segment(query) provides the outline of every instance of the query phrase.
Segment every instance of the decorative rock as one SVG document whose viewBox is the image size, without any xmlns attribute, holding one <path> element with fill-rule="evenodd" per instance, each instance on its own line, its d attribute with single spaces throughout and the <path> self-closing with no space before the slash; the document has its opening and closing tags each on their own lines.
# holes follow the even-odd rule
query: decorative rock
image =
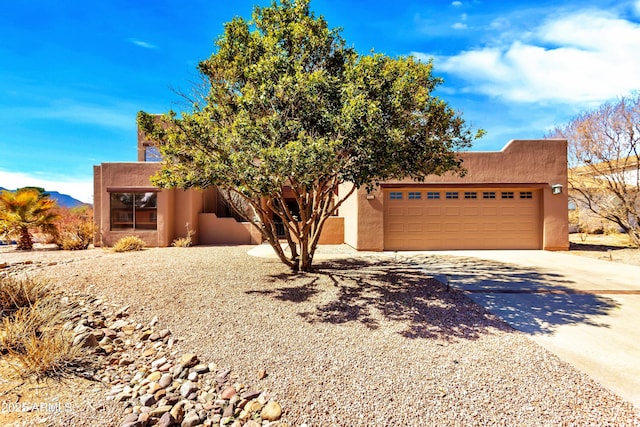
<svg viewBox="0 0 640 427">
<path fill-rule="evenodd" d="M 132 414 L 129 414 L 124 418 L 123 423 L 127 423 L 134 422 L 138 420 L 138 414 L 134 413 L 130 413 Z"/>
<path fill-rule="evenodd" d="M 282 412 L 281 405 L 277 402 L 273 401 L 266 404 L 262 410 L 260 415 L 263 420 L 271 421 L 275 421 L 280 419 Z"/>
<path fill-rule="evenodd" d="M 148 422 L 150 417 L 149 413 L 141 413 L 138 418 L 138 421 L 142 423 L 143 426 L 146 426 Z"/>
<path fill-rule="evenodd" d="M 156 372 L 151 373 L 147 378 L 149 381 L 153 382 L 157 381 L 161 378 L 162 374 L 162 373 L 156 371 Z"/>
<path fill-rule="evenodd" d="M 198 363 L 198 359 L 196 355 L 191 353 L 190 353 L 182 355 L 179 360 L 178 359 L 177 364 L 181 365 L 186 368 L 189 368 L 194 366 Z"/>
<path fill-rule="evenodd" d="M 157 426 L 162 427 L 170 427 L 177 423 L 175 419 L 169 412 L 165 412 L 161 417 L 157 425 Z"/>
<path fill-rule="evenodd" d="M 194 427 L 199 425 L 201 421 L 199 415 L 196 413 L 191 413 L 186 416 L 185 417 L 181 424 L 181 427 Z"/>
<path fill-rule="evenodd" d="M 163 388 L 158 384 L 160 383 L 152 382 L 149 385 L 147 392 L 149 394 L 154 394 L 159 390 Z"/>
<path fill-rule="evenodd" d="M 124 326 L 128 325 L 128 322 L 124 320 L 118 320 L 112 324 L 111 325 L 109 329 L 114 330 L 112 331 L 117 331 L 124 327 Z"/>
<path fill-rule="evenodd" d="M 234 405 L 230 403 L 228 406 L 226 406 L 222 414 L 222 417 L 225 418 L 232 417 L 234 413 Z"/>
<path fill-rule="evenodd" d="M 172 416 L 176 421 L 177 423 L 181 423 L 184 417 L 185 412 L 184 409 L 184 404 L 182 403 L 178 403 L 171 408 L 170 412 Z"/>
<path fill-rule="evenodd" d="M 254 412 L 258 412 L 262 410 L 263 406 L 261 403 L 255 400 L 251 400 L 246 406 L 245 404 L 244 410 L 250 413 Z"/>
<path fill-rule="evenodd" d="M 160 417 L 165 413 L 167 413 L 171 411 L 173 407 L 169 405 L 162 405 L 164 406 L 159 406 L 156 408 L 151 409 L 150 413 L 149 411 L 149 416 L 152 417 Z"/>
<path fill-rule="evenodd" d="M 190 381 L 186 381 L 180 388 L 180 395 L 185 398 L 187 397 L 198 390 L 198 386 L 194 383 Z"/>
<path fill-rule="evenodd" d="M 232 398 L 237 393 L 234 387 L 227 387 L 222 393 L 221 395 L 222 399 L 228 400 Z"/>
<path fill-rule="evenodd" d="M 146 394 L 140 397 L 140 402 L 142 406 L 149 407 L 155 404 L 156 402 L 155 396 L 152 394 Z"/>
<path fill-rule="evenodd" d="M 161 366 L 167 362 L 167 358 L 166 357 L 162 357 L 159 359 L 155 360 L 151 363 L 151 367 L 154 368 Z"/>
<path fill-rule="evenodd" d="M 173 381 L 173 376 L 169 373 L 164 373 L 159 380 L 158 383 L 160 387 L 165 388 L 169 386 Z"/>
<path fill-rule="evenodd" d="M 257 391 L 253 391 L 251 390 L 243 393 L 242 393 L 240 397 L 243 399 L 251 400 L 257 398 L 261 393 Z"/>
<path fill-rule="evenodd" d="M 95 336 L 91 333 L 85 333 L 78 335 L 74 338 L 73 343 L 74 346 L 80 346 L 86 348 L 92 348 L 98 346 L 98 342 Z"/>
<path fill-rule="evenodd" d="M 263 370 L 259 370 L 258 375 L 258 379 L 261 380 L 267 377 L 267 373 L 266 370 L 262 369 Z"/>
<path fill-rule="evenodd" d="M 191 371 L 196 373 L 199 374 L 205 374 L 209 372 L 209 366 L 205 364 L 198 364 L 191 368 Z"/>
<path fill-rule="evenodd" d="M 156 352 L 156 350 L 152 348 L 151 348 L 144 350 L 143 354 L 142 352 L 143 357 L 148 357 L 154 355 Z"/>
</svg>

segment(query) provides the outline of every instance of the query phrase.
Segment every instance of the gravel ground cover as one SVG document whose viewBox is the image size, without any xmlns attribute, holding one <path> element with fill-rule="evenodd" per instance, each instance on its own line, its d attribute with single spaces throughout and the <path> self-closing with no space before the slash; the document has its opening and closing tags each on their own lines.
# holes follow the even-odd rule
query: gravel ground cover
<svg viewBox="0 0 640 427">
<path fill-rule="evenodd" d="M 128 305 L 131 318 L 145 323 L 155 316 L 180 339 L 175 345 L 177 352 L 190 352 L 240 374 L 250 384 L 262 369 L 269 373 L 259 384 L 283 405 L 282 425 L 333 426 L 517 425 L 536 426 L 577 425 L 640 425 L 640 419 L 634 407 L 512 329 L 456 291 L 450 291 L 415 268 L 416 259 L 381 255 L 355 259 L 344 253 L 341 258 L 317 261 L 317 272 L 293 275 L 276 260 L 247 256 L 248 246 L 224 247 L 160 248 L 131 253 L 112 253 L 98 249 L 78 252 L 33 252 L 25 254 L 0 250 L 0 263 L 6 262 L 33 275 L 42 275 L 71 292 L 93 294 L 119 305 Z M 90 399 L 94 409 L 101 396 L 94 383 L 89 394 L 76 391 L 79 399 Z"/>
</svg>

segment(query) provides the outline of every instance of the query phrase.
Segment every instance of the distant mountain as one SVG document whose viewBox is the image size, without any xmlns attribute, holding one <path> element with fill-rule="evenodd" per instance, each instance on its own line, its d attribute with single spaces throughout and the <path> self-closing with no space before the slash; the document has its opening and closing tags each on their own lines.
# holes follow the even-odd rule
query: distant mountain
<svg viewBox="0 0 640 427">
<path fill-rule="evenodd" d="M 49 194 L 50 198 L 56 201 L 59 206 L 67 208 L 70 208 L 87 205 L 89 205 L 76 199 L 68 195 L 60 193 L 56 191 L 46 191 L 47 194 Z M 8 190 L 0 186 L 0 191 Z M 8 191 L 14 191 L 13 189 Z"/>
</svg>

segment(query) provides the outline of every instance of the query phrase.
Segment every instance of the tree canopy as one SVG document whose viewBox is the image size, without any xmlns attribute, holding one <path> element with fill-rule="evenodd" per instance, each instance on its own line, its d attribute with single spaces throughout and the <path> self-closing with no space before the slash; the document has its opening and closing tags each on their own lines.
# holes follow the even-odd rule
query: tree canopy
<svg viewBox="0 0 640 427">
<path fill-rule="evenodd" d="M 628 234 L 636 246 L 640 246 L 640 159 L 639 155 L 640 143 L 640 94 L 627 97 L 621 97 L 617 101 L 605 103 L 596 109 L 577 116 L 564 126 L 555 128 L 548 136 L 566 138 L 569 144 L 569 184 L 570 196 L 575 202 L 578 210 L 582 210 L 600 219 L 614 224 Z"/>
<path fill-rule="evenodd" d="M 431 174 L 442 174 L 448 171 L 461 174 L 464 170 L 456 151 L 466 149 L 483 131 L 474 132 L 448 104 L 432 94 L 443 79 L 432 76 L 432 62 L 421 62 L 412 57 L 392 58 L 382 54 L 360 55 L 342 39 L 339 30 L 330 28 L 323 17 L 316 17 L 310 9 L 308 0 L 283 0 L 265 8 L 255 7 L 251 21 L 238 17 L 227 23 L 212 55 L 197 66 L 205 82 L 203 91 L 190 99 L 192 111 L 179 115 L 171 111 L 159 120 L 143 112 L 138 115 L 139 125 L 157 141 L 163 159 L 162 169 L 153 179 L 160 187 L 203 188 L 214 185 L 225 191 L 232 204 L 257 227 L 283 261 L 294 269 L 309 270 L 323 224 L 356 189 L 364 186 L 370 189 L 384 180 L 410 178 L 421 181 Z M 287 254 L 279 243 L 276 223 L 282 223 L 290 250 Z M 338 186 L 346 183 L 349 187 L 338 195 Z M 292 200 L 285 197 L 285 187 L 293 193 Z"/>
</svg>

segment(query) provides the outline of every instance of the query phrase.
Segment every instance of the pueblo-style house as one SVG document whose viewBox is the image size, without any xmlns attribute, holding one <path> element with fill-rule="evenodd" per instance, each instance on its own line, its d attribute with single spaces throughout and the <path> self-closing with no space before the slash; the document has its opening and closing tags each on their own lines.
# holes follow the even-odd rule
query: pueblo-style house
<svg viewBox="0 0 640 427">
<path fill-rule="evenodd" d="M 468 173 L 462 178 L 449 174 L 428 177 L 425 182 L 401 181 L 386 181 L 370 194 L 363 188 L 352 195 L 340 208 L 337 216 L 330 218 L 323 229 L 320 244 L 347 244 L 358 250 L 378 251 L 393 250 L 529 249 L 568 250 L 567 141 L 559 139 L 511 140 L 502 150 L 495 152 L 465 152 L 460 154 Z M 110 246 L 123 236 L 137 235 L 150 246 L 169 246 L 174 240 L 187 234 L 187 227 L 193 232 L 192 243 L 203 245 L 228 244 L 261 244 L 261 234 L 248 223 L 234 217 L 215 187 L 202 190 L 160 189 L 151 185 L 150 178 L 160 167 L 157 149 L 138 130 L 138 158 L 136 162 L 110 162 L 94 166 L 94 219 L 97 227 L 95 246 Z"/>
</svg>

